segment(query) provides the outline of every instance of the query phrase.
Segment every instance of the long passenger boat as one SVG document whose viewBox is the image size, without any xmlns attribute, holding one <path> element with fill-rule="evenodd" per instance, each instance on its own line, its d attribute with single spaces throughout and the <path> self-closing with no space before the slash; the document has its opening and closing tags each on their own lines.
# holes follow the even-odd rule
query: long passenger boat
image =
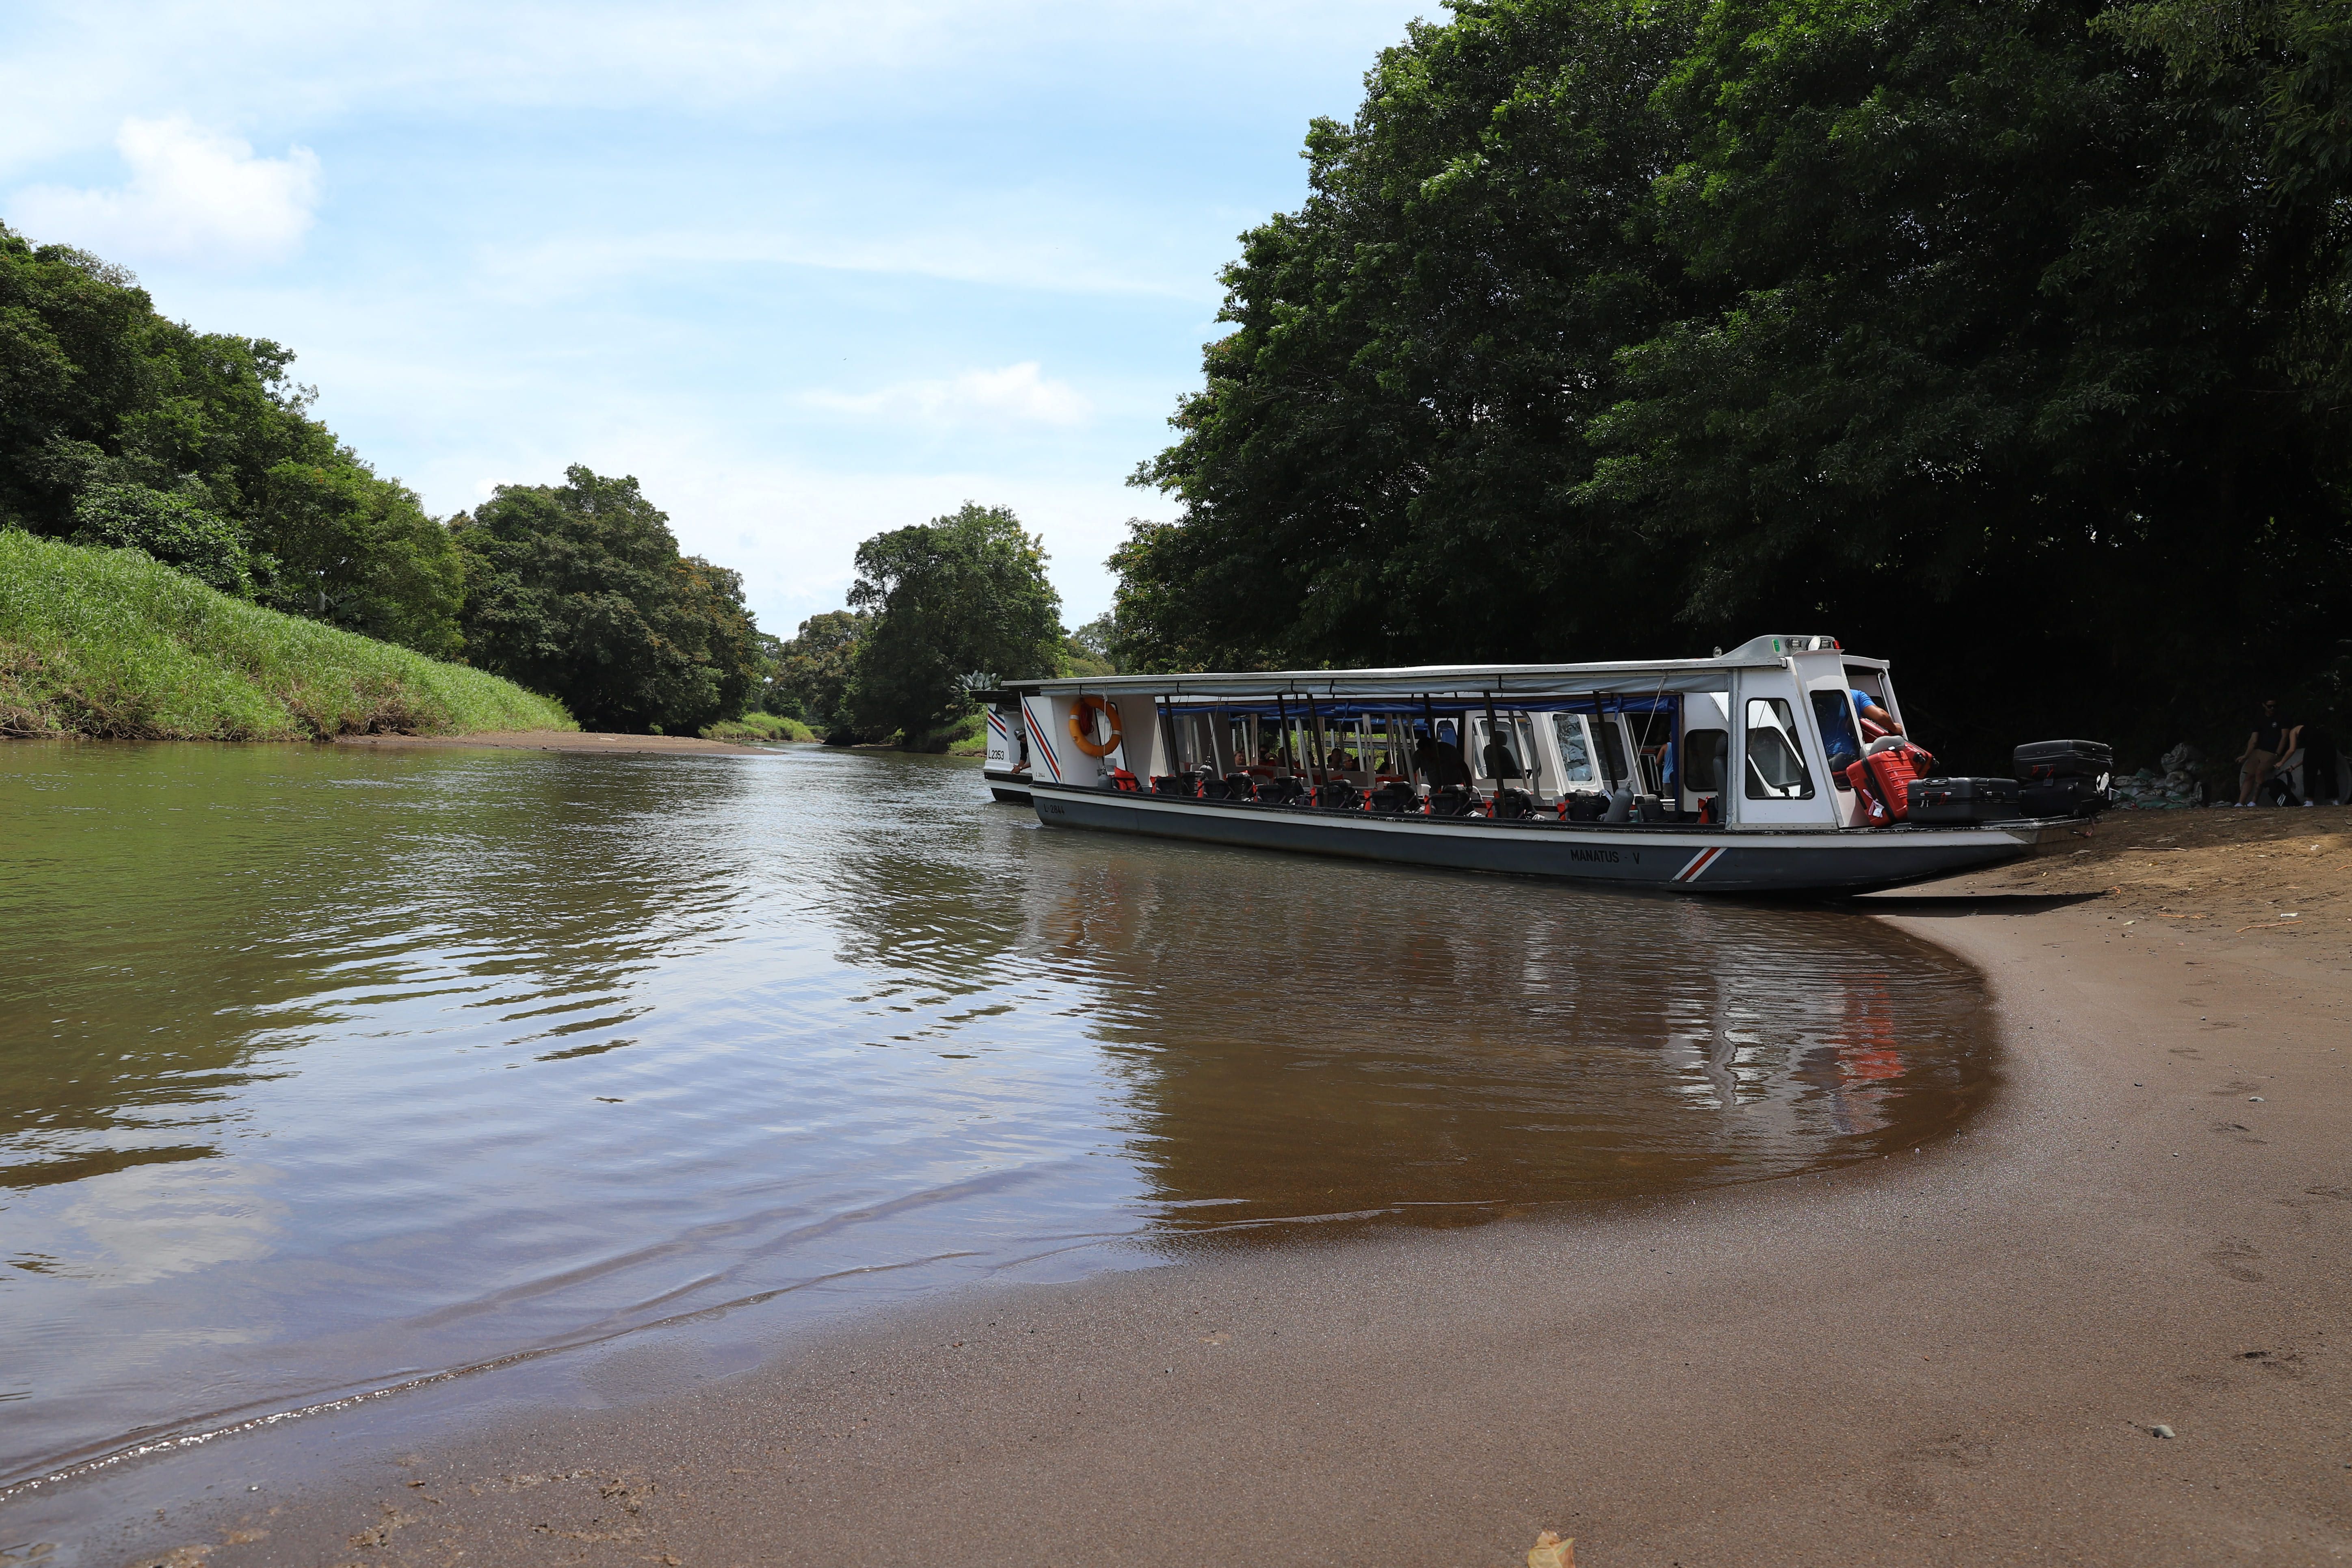
<svg viewBox="0 0 2352 1568">
<path fill-rule="evenodd" d="M 1901 708 L 1885 661 L 1850 654 L 1831 636 L 1765 637 L 1710 658 L 1644 662 L 1097 677 L 1016 683 L 984 696 L 992 727 L 987 777 L 998 797 L 1025 792 L 1042 824 L 1429 866 L 1703 892 L 1865 891 L 2021 858 L 2081 828 L 2073 817 L 1872 826 L 1867 794 L 1848 781 L 1848 769 L 1877 721 L 1901 734 Z"/>
</svg>

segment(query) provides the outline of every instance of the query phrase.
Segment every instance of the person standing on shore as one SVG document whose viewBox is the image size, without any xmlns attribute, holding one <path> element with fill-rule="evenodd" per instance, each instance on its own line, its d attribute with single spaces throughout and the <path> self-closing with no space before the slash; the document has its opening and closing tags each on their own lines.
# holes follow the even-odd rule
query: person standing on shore
<svg viewBox="0 0 2352 1568">
<path fill-rule="evenodd" d="M 2282 756 L 2293 751 L 2303 726 L 2288 724 L 2280 715 L 2275 699 L 2264 699 L 2261 705 L 2261 716 L 2239 761 L 2242 766 L 2240 807 L 2257 805 L 2257 795 Z"/>
</svg>

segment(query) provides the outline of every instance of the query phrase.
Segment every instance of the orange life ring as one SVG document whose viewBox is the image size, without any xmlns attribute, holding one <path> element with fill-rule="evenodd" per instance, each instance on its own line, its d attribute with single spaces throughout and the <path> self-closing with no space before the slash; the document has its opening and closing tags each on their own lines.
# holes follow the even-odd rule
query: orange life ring
<svg viewBox="0 0 2352 1568">
<path fill-rule="evenodd" d="M 1069 718 L 1069 731 L 1074 742 L 1079 751 L 1091 757 L 1102 758 L 1119 747 L 1122 734 L 1116 705 L 1097 696 L 1082 696 L 1074 702 Z M 1100 713 L 1108 731 L 1108 739 L 1098 743 L 1093 739 L 1094 728 L 1093 715 Z"/>
</svg>

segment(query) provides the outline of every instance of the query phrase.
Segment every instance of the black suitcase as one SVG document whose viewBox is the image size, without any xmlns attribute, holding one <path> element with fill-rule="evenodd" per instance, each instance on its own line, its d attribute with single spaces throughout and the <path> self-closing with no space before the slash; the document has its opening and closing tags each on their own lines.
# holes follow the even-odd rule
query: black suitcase
<svg viewBox="0 0 2352 1568">
<path fill-rule="evenodd" d="M 2034 818 L 2063 817 L 2089 817 L 2107 808 L 2111 801 L 2107 791 L 2093 779 L 2064 778 L 2019 785 L 2019 798 L 2023 816 Z"/>
<path fill-rule="evenodd" d="M 1932 777 L 1912 780 L 1906 784 L 1907 821 L 1930 825 L 1964 825 L 2020 818 L 2019 784 L 2012 779 Z"/>
<path fill-rule="evenodd" d="M 2038 783 L 2062 779 L 2083 779 L 2097 781 L 2103 785 L 2114 771 L 2113 749 L 2108 743 L 2080 740 L 2055 740 L 2016 746 L 2013 755 L 2013 775 L 2021 783 Z"/>
</svg>

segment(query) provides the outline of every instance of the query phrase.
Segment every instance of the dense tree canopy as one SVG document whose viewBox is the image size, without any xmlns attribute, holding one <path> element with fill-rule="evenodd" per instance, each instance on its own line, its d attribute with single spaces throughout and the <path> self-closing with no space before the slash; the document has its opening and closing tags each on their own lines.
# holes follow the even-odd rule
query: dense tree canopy
<svg viewBox="0 0 2352 1568">
<path fill-rule="evenodd" d="M 1826 631 L 1896 659 L 1910 707 L 1985 753 L 2026 731 L 2100 726 L 2143 746 L 2175 738 L 2282 668 L 2315 676 L 2336 654 L 2352 588 L 2347 529 L 2352 247 L 2342 5 L 2156 4 L 2113 12 L 2087 0 L 1467 0 L 1381 58 L 1354 122 L 1312 128 L 1308 203 L 1246 234 L 1203 387 L 1179 406 L 1177 441 L 1137 475 L 1181 501 L 1177 522 L 1137 525 L 1118 556 L 1119 656 L 1134 668 L 1621 657 L 1686 653 L 1770 630 Z"/>
<path fill-rule="evenodd" d="M 765 708 L 768 712 L 794 716 L 824 731 L 828 741 L 844 745 L 853 742 L 856 733 L 847 697 L 855 678 L 859 641 L 873 619 L 867 612 L 845 610 L 817 615 L 802 622 L 793 639 L 781 643 L 772 667 Z"/>
<path fill-rule="evenodd" d="M 461 571 L 454 543 L 404 487 L 376 475 L 308 413 L 314 393 L 291 382 L 292 353 L 269 341 L 198 332 L 158 315 L 129 273 L 69 247 L 38 247 L 0 227 L 0 524 L 119 547 L 136 547 L 227 591 L 438 655 L 455 652 Z"/>
<path fill-rule="evenodd" d="M 688 733 L 720 720 L 739 717 L 763 676 L 755 626 L 743 606 L 740 577 L 698 558 L 682 558 L 666 516 L 643 496 L 635 478 L 606 478 L 573 465 L 562 486 L 500 486 L 492 500 L 453 526 L 466 560 L 465 635 L 469 661 L 562 700 L 586 729 Z"/>
<path fill-rule="evenodd" d="M 1011 510 L 967 502 L 954 514 L 877 535 L 859 546 L 849 605 L 874 616 L 857 641 L 855 676 L 845 700 L 857 728 L 879 736 L 897 731 L 919 736 L 967 710 L 960 679 L 973 673 L 1011 680 L 1055 673 L 1064 652 L 1059 597 L 1045 576 L 1043 541 L 1025 532 Z"/>
</svg>

